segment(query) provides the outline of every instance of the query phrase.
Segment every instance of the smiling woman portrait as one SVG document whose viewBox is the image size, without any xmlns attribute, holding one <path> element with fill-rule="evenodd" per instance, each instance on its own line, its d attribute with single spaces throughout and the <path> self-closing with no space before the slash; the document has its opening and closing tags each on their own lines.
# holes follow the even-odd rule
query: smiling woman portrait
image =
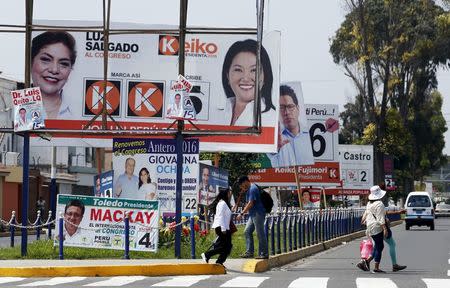
<svg viewBox="0 0 450 288">
<path fill-rule="evenodd" d="M 63 31 L 47 31 L 33 38 L 32 43 L 31 62 L 32 60 L 31 73 L 32 81 L 34 87 L 40 87 L 42 95 L 45 115 L 44 116 L 45 119 L 52 119 L 63 118 L 72 115 L 69 106 L 65 103 L 62 91 L 68 79 L 76 60 L 76 52 L 75 48 L 76 44 L 74 37 L 68 33 Z"/>
<path fill-rule="evenodd" d="M 230 125 L 249 126 L 253 125 L 253 105 L 255 96 L 256 76 L 256 60 L 257 42 L 252 39 L 235 42 L 228 50 L 224 60 L 222 71 L 222 84 L 228 101 L 226 106 L 227 120 Z M 272 95 L 273 75 L 270 60 L 267 51 L 261 45 L 261 68 L 259 82 L 259 86 L 262 103 L 261 108 L 263 126 L 264 124 L 264 119 L 275 119 L 276 115 L 272 99 Z"/>
</svg>

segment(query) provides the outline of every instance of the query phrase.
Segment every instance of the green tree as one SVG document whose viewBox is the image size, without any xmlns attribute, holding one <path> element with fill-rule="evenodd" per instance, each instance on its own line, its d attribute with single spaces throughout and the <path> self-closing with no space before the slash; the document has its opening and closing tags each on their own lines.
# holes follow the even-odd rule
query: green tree
<svg viewBox="0 0 450 288">
<path fill-rule="evenodd" d="M 402 126 L 414 130 L 410 125 L 419 114 L 420 107 L 428 102 L 430 93 L 437 86 L 436 71 L 439 65 L 447 63 L 449 56 L 448 48 L 443 49 L 448 41 L 448 14 L 432 0 L 415 1 L 399 0 L 347 0 L 349 12 L 332 40 L 330 50 L 335 62 L 343 67 L 348 75 L 353 81 L 363 102 L 368 121 L 371 125 L 363 127 L 370 130 L 375 153 L 375 181 L 379 182 L 384 175 L 383 166 L 383 154 L 395 147 L 389 143 L 394 143 L 400 139 L 387 135 L 387 123 L 389 107 L 398 111 L 397 117 L 400 116 Z M 410 175 L 415 175 L 418 154 L 411 152 L 408 167 Z M 416 152 L 419 146 L 413 131 L 409 131 L 410 145 Z M 399 159 L 405 155 L 400 154 L 395 157 Z M 412 179 L 408 185 L 412 185 Z"/>
<path fill-rule="evenodd" d="M 254 169 L 254 163 L 260 155 L 256 153 L 229 153 L 221 152 L 219 153 L 200 153 L 200 160 L 211 160 L 214 162 L 215 158 L 219 160 L 219 164 L 218 167 L 229 171 L 229 182 L 232 186 L 240 176 L 250 174 Z"/>
</svg>

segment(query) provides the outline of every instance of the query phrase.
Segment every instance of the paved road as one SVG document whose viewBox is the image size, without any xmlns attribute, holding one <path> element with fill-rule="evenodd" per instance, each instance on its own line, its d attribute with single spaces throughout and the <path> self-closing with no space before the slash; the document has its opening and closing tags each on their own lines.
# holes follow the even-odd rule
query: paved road
<svg viewBox="0 0 450 288">
<path fill-rule="evenodd" d="M 359 259 L 359 240 L 354 241 L 324 252 L 309 258 L 260 274 L 246 274 L 235 271 L 229 271 L 228 275 L 210 276 L 205 275 L 195 276 L 161 277 L 143 277 L 139 276 L 123 277 L 90 278 L 76 277 L 54 278 L 14 278 L 0 277 L 0 287 L 44 287 L 48 286 L 63 287 L 200 287 L 258 287 L 267 288 L 271 287 L 284 288 L 373 288 L 450 288 L 450 218 L 441 219 L 436 219 L 436 231 L 430 231 L 425 228 L 413 228 L 409 231 L 404 231 L 404 224 L 393 228 L 394 236 L 398 244 L 398 255 L 400 264 L 408 264 L 408 270 L 394 273 L 390 271 L 391 263 L 386 249 L 382 261 L 382 266 L 388 273 L 382 275 L 358 270 L 355 265 Z"/>
</svg>

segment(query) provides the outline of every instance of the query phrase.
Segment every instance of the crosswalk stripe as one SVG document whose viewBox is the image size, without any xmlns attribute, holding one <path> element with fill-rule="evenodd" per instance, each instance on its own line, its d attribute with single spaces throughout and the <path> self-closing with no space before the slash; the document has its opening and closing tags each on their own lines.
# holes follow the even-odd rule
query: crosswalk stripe
<svg viewBox="0 0 450 288">
<path fill-rule="evenodd" d="M 168 280 L 154 284 L 154 285 L 151 286 L 158 287 L 164 287 L 168 286 L 173 287 L 189 287 L 193 285 L 202 280 L 205 280 L 211 277 L 208 275 L 200 275 L 198 276 L 178 276 Z"/>
<path fill-rule="evenodd" d="M 397 288 L 397 286 L 393 281 L 388 278 L 357 278 L 356 280 L 356 284 L 358 288 Z"/>
<path fill-rule="evenodd" d="M 25 279 L 26 278 L 14 277 L 0 277 L 0 284 L 15 282 L 21 281 Z"/>
<path fill-rule="evenodd" d="M 269 279 L 269 277 L 254 277 L 242 276 L 238 276 L 226 282 L 219 287 L 246 287 L 244 288 L 258 287 L 261 283 L 267 279 Z"/>
<path fill-rule="evenodd" d="M 142 280 L 146 278 L 145 276 L 120 276 L 116 277 L 113 277 L 107 280 L 90 283 L 83 286 L 96 287 L 102 286 L 111 287 L 116 287 L 125 285 L 138 281 Z"/>
<path fill-rule="evenodd" d="M 319 288 L 325 288 L 327 287 L 328 277 L 300 277 L 289 284 L 288 288 L 308 288 L 312 287 Z"/>
<path fill-rule="evenodd" d="M 65 284 L 73 282 L 81 281 L 87 278 L 85 277 L 57 277 L 46 280 L 38 281 L 37 281 L 25 284 L 19 285 L 20 286 L 29 286 L 33 287 L 40 286 L 54 286 L 62 284 Z"/>
<path fill-rule="evenodd" d="M 450 279 L 422 279 L 425 283 L 427 286 L 427 288 L 446 288 L 450 287 Z"/>
</svg>

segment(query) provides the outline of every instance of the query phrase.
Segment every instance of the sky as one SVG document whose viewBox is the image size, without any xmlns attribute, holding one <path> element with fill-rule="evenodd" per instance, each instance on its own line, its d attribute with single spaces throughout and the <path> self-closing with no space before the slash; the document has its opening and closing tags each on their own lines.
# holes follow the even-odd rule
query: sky
<svg viewBox="0 0 450 288">
<path fill-rule="evenodd" d="M 329 52 L 330 40 L 344 19 L 346 12 L 344 0 L 311 1 L 299 0 L 266 0 L 264 30 L 281 30 L 281 81 L 301 81 L 305 103 L 318 104 L 338 104 L 342 112 L 343 105 L 353 99 L 356 91 L 352 83 L 344 73 L 343 69 L 334 63 Z M 189 0 L 188 25 L 218 27 L 256 27 L 256 0 Z M 179 21 L 179 0 L 111 0 L 111 21 L 130 22 L 150 24 L 170 24 L 177 25 Z M 102 20 L 103 0 L 34 0 L 34 19 L 65 20 Z M 24 42 L 22 33 L 0 33 L 1 52 L 0 57 L 0 66 L 1 76 L 19 80 L 24 80 Z M 24 25 L 25 1 L 0 0 L 0 24 Z M 450 125 L 450 72 L 441 70 L 438 75 L 439 89 L 444 98 L 443 114 Z M 450 130 L 445 135 L 447 144 L 443 152 L 450 155 Z"/>
</svg>

